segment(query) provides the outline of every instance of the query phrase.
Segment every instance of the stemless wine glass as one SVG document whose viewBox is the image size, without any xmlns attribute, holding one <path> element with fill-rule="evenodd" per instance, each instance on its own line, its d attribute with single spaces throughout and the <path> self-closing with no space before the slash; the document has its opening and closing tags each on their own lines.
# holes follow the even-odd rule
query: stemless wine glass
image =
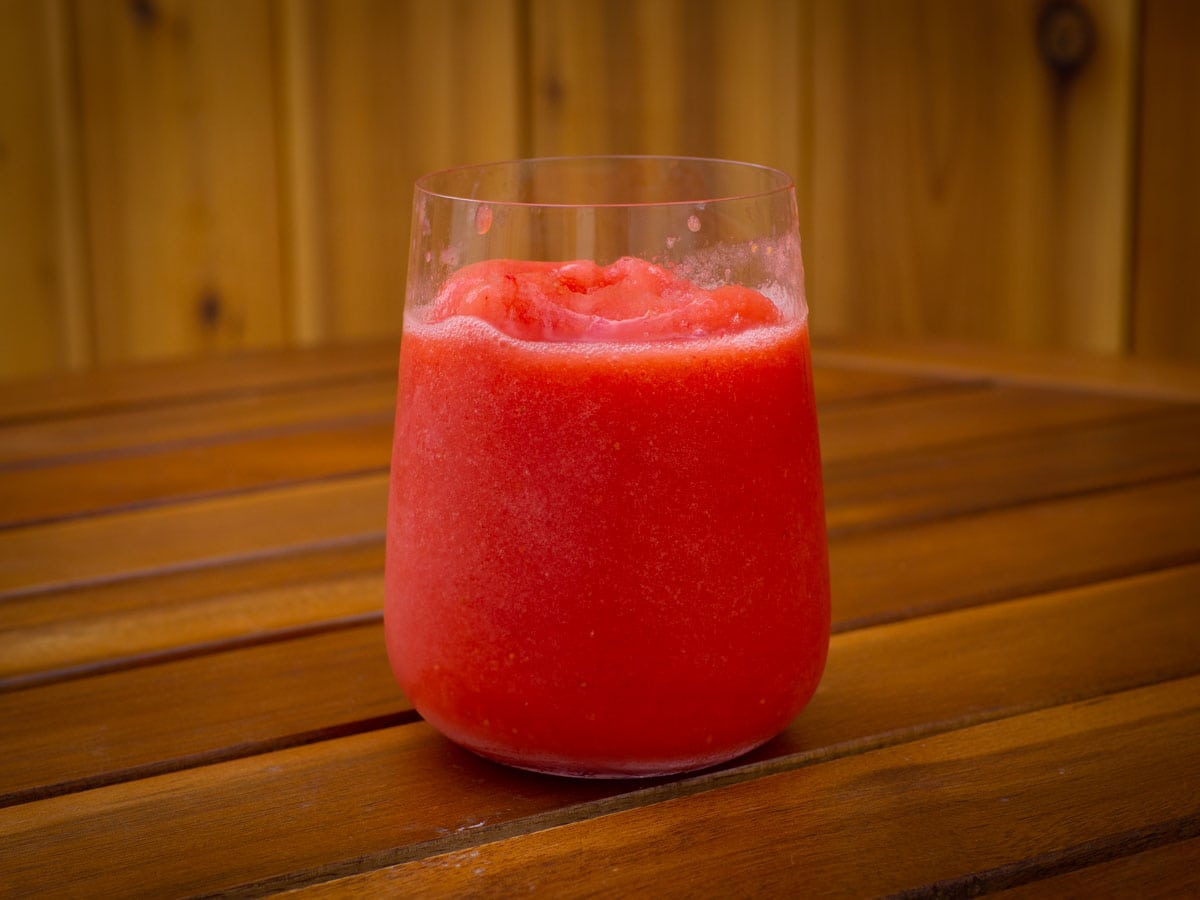
<svg viewBox="0 0 1200 900">
<path fill-rule="evenodd" d="M 388 652 L 396 677 L 420 715 L 449 738 L 480 755 L 521 768 L 572 776 L 615 777 L 660 775 L 706 767 L 738 756 L 777 735 L 810 699 L 823 672 L 829 640 L 829 581 L 821 474 L 795 199 L 792 181 L 780 171 L 744 163 L 665 157 L 587 157 L 513 161 L 433 173 L 416 182 L 389 505 L 385 617 Z"/>
</svg>

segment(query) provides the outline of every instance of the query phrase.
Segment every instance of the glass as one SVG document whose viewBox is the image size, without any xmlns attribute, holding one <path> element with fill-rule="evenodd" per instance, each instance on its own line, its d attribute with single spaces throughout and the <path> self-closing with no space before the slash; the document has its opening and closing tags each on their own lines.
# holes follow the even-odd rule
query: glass
<svg viewBox="0 0 1200 900">
<path fill-rule="evenodd" d="M 781 732 L 810 699 L 823 672 L 829 640 L 829 581 L 821 474 L 796 207 L 792 182 L 780 171 L 742 163 L 684 158 L 598 157 L 516 161 L 430 173 L 416 184 L 389 505 L 385 621 L 389 657 L 398 681 L 421 716 L 454 741 L 487 758 L 522 768 L 570 776 L 617 777 L 660 775 L 707 767 L 741 755 Z"/>
</svg>

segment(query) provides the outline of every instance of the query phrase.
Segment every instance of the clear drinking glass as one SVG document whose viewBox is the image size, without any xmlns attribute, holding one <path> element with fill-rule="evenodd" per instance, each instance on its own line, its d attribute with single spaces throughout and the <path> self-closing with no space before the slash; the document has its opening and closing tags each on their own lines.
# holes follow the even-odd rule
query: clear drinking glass
<svg viewBox="0 0 1200 900">
<path fill-rule="evenodd" d="M 829 639 L 829 582 L 821 473 L 795 198 L 791 180 L 779 171 L 743 163 L 685 158 L 595 157 L 513 161 L 433 173 L 416 184 L 389 505 L 385 618 L 388 652 L 398 681 L 422 716 L 452 740 L 485 757 L 523 768 L 572 776 L 615 777 L 659 775 L 706 767 L 738 756 L 777 735 L 812 697 L 824 667 Z"/>
</svg>

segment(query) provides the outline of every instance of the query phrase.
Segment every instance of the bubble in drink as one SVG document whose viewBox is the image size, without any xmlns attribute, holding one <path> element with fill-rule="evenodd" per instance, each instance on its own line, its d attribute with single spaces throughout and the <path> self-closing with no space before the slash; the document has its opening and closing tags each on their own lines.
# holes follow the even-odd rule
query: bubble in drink
<svg viewBox="0 0 1200 900">
<path fill-rule="evenodd" d="M 701 228 L 701 223 L 699 217 L 693 214 L 687 219 L 687 226 L 692 233 L 698 232 Z"/>
</svg>

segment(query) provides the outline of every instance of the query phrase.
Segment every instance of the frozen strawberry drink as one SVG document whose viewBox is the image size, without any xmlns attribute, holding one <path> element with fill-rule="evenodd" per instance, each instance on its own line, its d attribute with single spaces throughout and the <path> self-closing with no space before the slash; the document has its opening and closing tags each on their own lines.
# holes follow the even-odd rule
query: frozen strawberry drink
<svg viewBox="0 0 1200 900">
<path fill-rule="evenodd" d="M 387 539 L 386 626 L 388 650 L 397 678 L 420 714 L 451 739 L 484 756 L 519 767 L 570 775 L 618 777 L 670 773 L 712 765 L 743 753 L 778 734 L 813 695 L 824 666 L 829 634 L 829 591 L 821 476 L 805 308 L 740 284 L 698 285 L 674 267 L 624 255 L 604 265 L 587 260 L 531 261 L 490 257 L 450 271 L 427 302 L 409 306 L 402 343 Z"/>
</svg>

